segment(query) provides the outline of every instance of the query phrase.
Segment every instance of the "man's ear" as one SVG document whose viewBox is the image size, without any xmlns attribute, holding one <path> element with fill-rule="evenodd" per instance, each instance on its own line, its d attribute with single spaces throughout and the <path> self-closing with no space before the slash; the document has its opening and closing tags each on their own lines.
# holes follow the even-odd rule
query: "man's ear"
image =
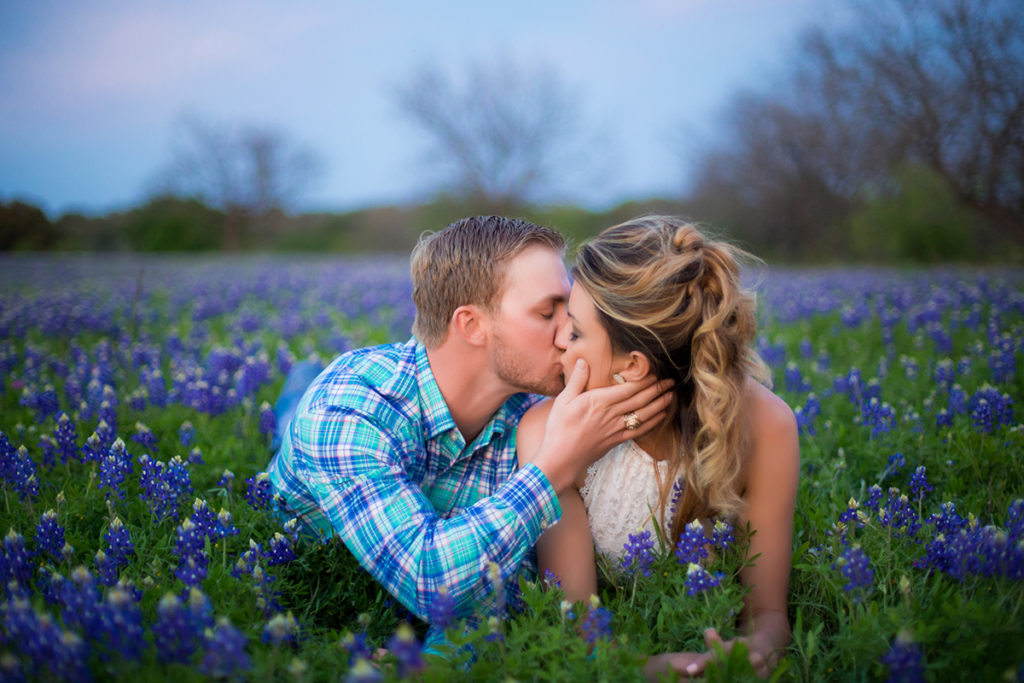
<svg viewBox="0 0 1024 683">
<path fill-rule="evenodd" d="M 647 376 L 651 371 L 651 364 L 647 356 L 638 351 L 631 351 L 626 356 L 625 363 L 617 373 L 627 381 L 637 381 Z"/>
<path fill-rule="evenodd" d="M 472 346 L 483 346 L 487 340 L 487 326 L 482 310 L 474 305 L 463 305 L 454 310 L 450 324 L 450 330 L 466 343 Z"/>
</svg>

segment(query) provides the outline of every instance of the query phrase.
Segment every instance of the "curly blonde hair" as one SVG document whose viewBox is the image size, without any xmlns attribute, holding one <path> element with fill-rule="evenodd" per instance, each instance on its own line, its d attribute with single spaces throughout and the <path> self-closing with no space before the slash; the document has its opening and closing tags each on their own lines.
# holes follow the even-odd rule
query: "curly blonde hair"
<svg viewBox="0 0 1024 683">
<path fill-rule="evenodd" d="M 770 386 L 770 374 L 752 345 L 756 330 L 756 298 L 741 287 L 739 260 L 753 257 L 725 242 L 709 239 L 694 225 L 674 217 L 646 216 L 605 229 L 599 236 L 582 244 L 572 271 L 573 277 L 591 296 L 615 353 L 641 352 L 650 360 L 654 374 L 662 378 L 672 378 L 676 381 L 670 416 L 656 436 L 671 439 L 675 456 L 669 461 L 668 478 L 661 482 L 659 508 L 662 526 L 674 481 L 686 482 L 670 523 L 672 539 L 677 537 L 689 521 L 714 515 L 733 517 L 742 509 L 740 478 L 749 443 L 748 423 L 742 409 L 744 384 L 748 376 Z"/>
</svg>

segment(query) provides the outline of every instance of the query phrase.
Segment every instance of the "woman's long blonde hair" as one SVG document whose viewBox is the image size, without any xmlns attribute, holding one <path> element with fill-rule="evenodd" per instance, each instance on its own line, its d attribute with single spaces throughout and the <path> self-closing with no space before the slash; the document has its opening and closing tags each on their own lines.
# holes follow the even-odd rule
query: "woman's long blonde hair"
<svg viewBox="0 0 1024 683">
<path fill-rule="evenodd" d="M 667 480 L 662 481 L 659 508 L 662 526 L 669 521 L 671 538 L 677 538 L 688 521 L 713 516 L 734 517 L 742 508 L 740 475 L 749 445 L 748 426 L 742 409 L 744 384 L 748 376 L 770 385 L 769 371 L 752 346 L 756 328 L 754 295 L 741 287 L 738 259 L 750 255 L 724 242 L 709 239 L 695 226 L 675 217 L 647 216 L 608 228 L 597 237 L 582 244 L 571 274 L 591 296 L 615 353 L 641 352 L 648 358 L 657 377 L 676 379 L 671 417 L 658 434 L 659 441 L 670 438 L 675 455 L 669 461 Z M 664 517 L 674 484 L 681 479 L 685 482 L 670 521 Z"/>
</svg>

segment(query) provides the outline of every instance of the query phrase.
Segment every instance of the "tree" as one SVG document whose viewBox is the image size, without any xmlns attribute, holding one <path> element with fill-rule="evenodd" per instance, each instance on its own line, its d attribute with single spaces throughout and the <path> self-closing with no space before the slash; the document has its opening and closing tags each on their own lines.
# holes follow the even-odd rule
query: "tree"
<svg viewBox="0 0 1024 683">
<path fill-rule="evenodd" d="M 861 118 L 890 130 L 889 145 L 904 161 L 923 163 L 945 180 L 961 203 L 980 212 L 1011 236 L 1024 241 L 1024 5 L 1015 0 L 876 0 L 870 3 L 851 3 L 855 13 L 851 26 L 839 32 L 816 31 L 808 45 L 820 68 L 842 86 L 844 98 L 858 106 Z"/>
<path fill-rule="evenodd" d="M 840 246 L 835 229 L 864 204 L 909 191 L 899 172 L 911 166 L 927 167 L 961 205 L 974 210 L 1008 240 L 1024 240 L 1024 5 L 1004 0 L 877 0 L 849 3 L 850 13 L 826 28 L 815 28 L 804 33 L 796 62 L 771 92 L 743 93 L 733 98 L 726 112 L 726 140 L 706 150 L 698 164 L 697 199 L 727 223 L 737 224 L 757 242 L 785 248 L 788 253 Z"/>
<path fill-rule="evenodd" d="M 396 94 L 400 111 L 427 136 L 431 145 L 430 158 L 442 166 L 442 188 L 461 198 L 480 201 L 493 206 L 515 206 L 549 196 L 558 191 L 560 173 L 590 167 L 587 157 L 590 150 L 582 139 L 579 100 L 555 73 L 547 69 L 527 70 L 506 62 L 487 65 L 477 64 L 469 68 L 463 78 L 457 79 L 433 66 L 422 67 Z"/>
<path fill-rule="evenodd" d="M 266 215 L 272 211 L 290 209 L 321 171 L 322 162 L 314 152 L 289 140 L 282 132 L 264 126 L 245 124 L 233 127 L 204 121 L 195 117 L 187 117 L 181 120 L 172 143 L 172 158 L 158 175 L 153 194 L 169 194 L 195 198 L 224 212 L 222 247 L 229 252 L 240 248 L 244 229 L 253 218 Z"/>
</svg>

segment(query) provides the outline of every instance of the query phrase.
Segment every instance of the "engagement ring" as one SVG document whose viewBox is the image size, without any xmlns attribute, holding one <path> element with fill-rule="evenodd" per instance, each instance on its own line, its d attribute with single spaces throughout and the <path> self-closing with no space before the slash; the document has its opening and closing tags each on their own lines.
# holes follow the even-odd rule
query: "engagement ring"
<svg viewBox="0 0 1024 683">
<path fill-rule="evenodd" d="M 631 431 L 637 430 L 641 426 L 641 421 L 635 412 L 631 412 L 624 415 L 623 417 L 625 424 L 625 429 Z"/>
</svg>

